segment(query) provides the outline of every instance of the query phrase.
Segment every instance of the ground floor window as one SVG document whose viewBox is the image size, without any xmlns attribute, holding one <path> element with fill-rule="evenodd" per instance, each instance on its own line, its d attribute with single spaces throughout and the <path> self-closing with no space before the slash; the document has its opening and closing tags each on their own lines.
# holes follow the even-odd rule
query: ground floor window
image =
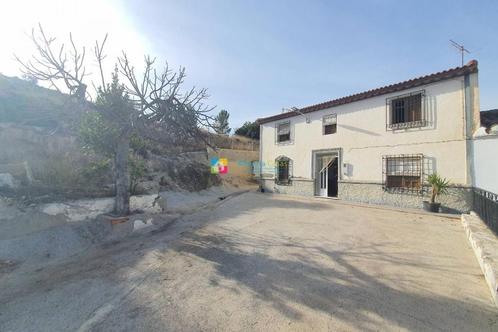
<svg viewBox="0 0 498 332">
<path fill-rule="evenodd" d="M 407 155 L 383 156 L 383 186 L 385 190 L 394 190 L 414 192 L 421 192 L 423 184 L 423 155 L 419 154 Z"/>
<path fill-rule="evenodd" d="M 276 182 L 279 184 L 288 184 L 290 183 L 291 175 L 292 163 L 291 159 L 282 156 L 282 157 L 277 158 L 275 162 L 276 168 Z"/>
</svg>

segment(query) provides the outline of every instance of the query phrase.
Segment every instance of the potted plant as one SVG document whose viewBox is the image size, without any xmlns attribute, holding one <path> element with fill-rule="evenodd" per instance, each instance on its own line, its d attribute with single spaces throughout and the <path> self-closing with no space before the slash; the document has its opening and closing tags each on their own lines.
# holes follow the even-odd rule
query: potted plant
<svg viewBox="0 0 498 332">
<path fill-rule="evenodd" d="M 445 178 L 440 177 L 436 172 L 428 176 L 428 182 L 431 186 L 431 198 L 430 202 L 428 201 L 423 201 L 424 210 L 431 212 L 439 212 L 440 207 L 440 203 L 436 203 L 436 197 L 442 194 L 446 194 L 449 186 L 449 181 Z"/>
</svg>

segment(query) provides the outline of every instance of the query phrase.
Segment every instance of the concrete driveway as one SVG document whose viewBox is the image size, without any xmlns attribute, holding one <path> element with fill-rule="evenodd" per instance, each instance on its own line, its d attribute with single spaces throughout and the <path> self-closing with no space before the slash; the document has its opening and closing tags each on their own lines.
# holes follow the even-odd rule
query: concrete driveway
<svg viewBox="0 0 498 332">
<path fill-rule="evenodd" d="M 135 237 L 53 265 L 42 267 L 20 267 L 0 278 L 0 331 L 120 331 L 143 330 L 156 331 L 329 330 L 333 331 L 424 330 L 498 331 L 498 312 L 492 303 L 490 293 L 458 220 L 425 215 L 348 205 L 337 201 L 292 198 L 255 193 L 248 193 L 221 202 L 218 206 L 183 218 L 162 231 Z"/>
</svg>

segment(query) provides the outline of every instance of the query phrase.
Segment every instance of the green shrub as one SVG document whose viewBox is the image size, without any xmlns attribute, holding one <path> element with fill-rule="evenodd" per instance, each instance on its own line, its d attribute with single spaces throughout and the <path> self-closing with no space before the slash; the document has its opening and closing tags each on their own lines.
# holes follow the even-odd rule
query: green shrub
<svg viewBox="0 0 498 332">
<path fill-rule="evenodd" d="M 428 176 L 428 183 L 431 185 L 432 189 L 431 199 L 431 203 L 435 203 L 436 197 L 442 194 L 446 194 L 449 186 L 449 181 L 445 178 L 440 177 L 437 173 L 434 173 Z"/>
</svg>

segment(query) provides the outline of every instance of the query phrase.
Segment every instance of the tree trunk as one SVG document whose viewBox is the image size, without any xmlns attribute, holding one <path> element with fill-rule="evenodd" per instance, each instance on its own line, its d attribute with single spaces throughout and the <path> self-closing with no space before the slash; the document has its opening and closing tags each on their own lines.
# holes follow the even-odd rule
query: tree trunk
<svg viewBox="0 0 498 332">
<path fill-rule="evenodd" d="M 438 192 L 436 187 L 435 189 L 434 185 L 432 188 L 431 203 L 435 203 L 435 200 Z"/>
<path fill-rule="evenodd" d="M 130 180 L 128 169 L 128 158 L 130 142 L 130 136 L 127 134 L 123 134 L 119 139 L 116 149 L 115 160 L 115 186 L 116 190 L 115 205 L 114 211 L 117 215 L 122 216 L 128 215 L 130 211 L 130 196 L 129 192 Z"/>
</svg>

